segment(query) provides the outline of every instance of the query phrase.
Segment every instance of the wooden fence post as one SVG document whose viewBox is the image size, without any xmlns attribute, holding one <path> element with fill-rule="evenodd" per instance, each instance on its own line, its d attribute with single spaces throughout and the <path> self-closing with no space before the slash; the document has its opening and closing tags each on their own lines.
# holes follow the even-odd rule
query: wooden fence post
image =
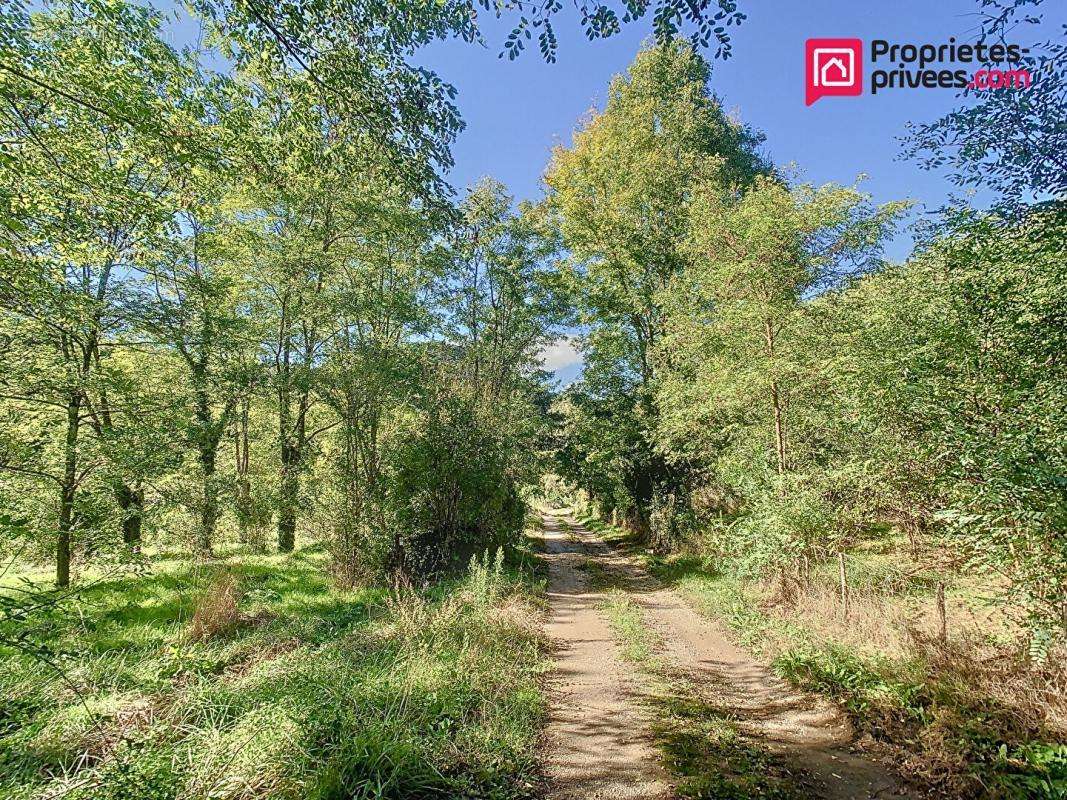
<svg viewBox="0 0 1067 800">
<path fill-rule="evenodd" d="M 843 551 L 839 551 L 838 555 L 839 573 L 841 600 L 844 620 L 848 621 L 849 615 L 849 592 L 846 577 L 845 555 Z"/>
<path fill-rule="evenodd" d="M 939 639 L 942 644 L 947 643 L 947 623 L 945 593 L 945 586 L 944 581 L 939 580 L 936 589 L 936 601 L 939 626 Z"/>
</svg>

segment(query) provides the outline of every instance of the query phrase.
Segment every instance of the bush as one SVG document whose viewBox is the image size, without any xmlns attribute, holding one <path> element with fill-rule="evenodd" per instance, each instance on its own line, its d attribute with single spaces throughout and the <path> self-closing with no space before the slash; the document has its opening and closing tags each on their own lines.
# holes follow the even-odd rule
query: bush
<svg viewBox="0 0 1067 800">
<path fill-rule="evenodd" d="M 526 512 L 515 481 L 509 470 L 508 449 L 501 447 L 492 426 L 481 421 L 478 411 L 458 402 L 426 414 L 420 432 L 401 443 L 395 455 L 394 480 L 388 497 L 397 529 L 389 566 L 409 576 L 426 577 L 462 563 L 471 554 L 499 547 L 513 540 L 522 527 Z"/>
</svg>

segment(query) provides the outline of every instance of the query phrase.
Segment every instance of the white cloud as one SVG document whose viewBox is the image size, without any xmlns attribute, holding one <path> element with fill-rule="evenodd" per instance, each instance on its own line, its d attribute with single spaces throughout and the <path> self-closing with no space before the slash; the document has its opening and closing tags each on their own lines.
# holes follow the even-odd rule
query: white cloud
<svg viewBox="0 0 1067 800">
<path fill-rule="evenodd" d="M 558 339 L 542 348 L 539 357 L 542 361 L 545 369 L 554 372 L 567 367 L 582 364 L 582 354 L 576 349 L 572 338 L 564 336 Z"/>
</svg>

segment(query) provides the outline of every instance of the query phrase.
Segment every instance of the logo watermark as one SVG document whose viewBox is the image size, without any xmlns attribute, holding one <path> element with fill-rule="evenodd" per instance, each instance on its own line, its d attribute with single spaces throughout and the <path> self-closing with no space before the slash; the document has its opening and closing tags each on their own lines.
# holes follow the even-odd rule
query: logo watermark
<svg viewBox="0 0 1067 800">
<path fill-rule="evenodd" d="M 944 44 L 899 44 L 879 39 L 871 40 L 869 49 L 870 69 L 869 89 L 872 96 L 888 90 L 909 89 L 962 89 L 979 90 L 1028 88 L 1032 81 L 1031 71 L 1022 65 L 1029 50 L 1016 44 L 958 44 L 951 38 Z M 857 96 L 863 93 L 863 42 L 859 39 L 807 39 L 805 50 L 805 103 L 810 106 L 823 96 Z M 980 64 L 980 69 L 958 68 L 959 64 Z"/>
<path fill-rule="evenodd" d="M 859 39 L 834 39 L 823 38 L 806 40 L 806 105 L 810 105 L 822 96 L 856 96 L 862 94 L 863 58 L 863 42 Z"/>
</svg>

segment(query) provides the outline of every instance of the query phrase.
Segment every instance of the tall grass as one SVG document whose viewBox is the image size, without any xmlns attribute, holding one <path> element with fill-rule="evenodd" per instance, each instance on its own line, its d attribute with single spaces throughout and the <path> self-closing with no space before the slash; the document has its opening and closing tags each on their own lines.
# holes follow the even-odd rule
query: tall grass
<svg viewBox="0 0 1067 800">
<path fill-rule="evenodd" d="M 538 776 L 534 749 L 544 706 L 537 682 L 545 654 L 537 627 L 537 581 L 527 566 L 517 568 L 490 554 L 477 560 L 468 574 L 420 593 L 392 594 L 379 586 L 339 592 L 326 580 L 322 553 L 298 553 L 282 557 L 240 556 L 207 571 L 177 561 L 151 575 L 126 577 L 94 587 L 73 614 L 42 633 L 62 659 L 69 686 L 43 664 L 16 653 L 1 653 L 0 691 L 7 699 L 0 714 L 0 798 L 45 796 L 109 800 L 124 798 L 405 798 L 455 796 L 511 798 L 531 795 Z M 209 635 L 192 636 L 196 613 L 230 581 L 224 624 Z"/>
</svg>

